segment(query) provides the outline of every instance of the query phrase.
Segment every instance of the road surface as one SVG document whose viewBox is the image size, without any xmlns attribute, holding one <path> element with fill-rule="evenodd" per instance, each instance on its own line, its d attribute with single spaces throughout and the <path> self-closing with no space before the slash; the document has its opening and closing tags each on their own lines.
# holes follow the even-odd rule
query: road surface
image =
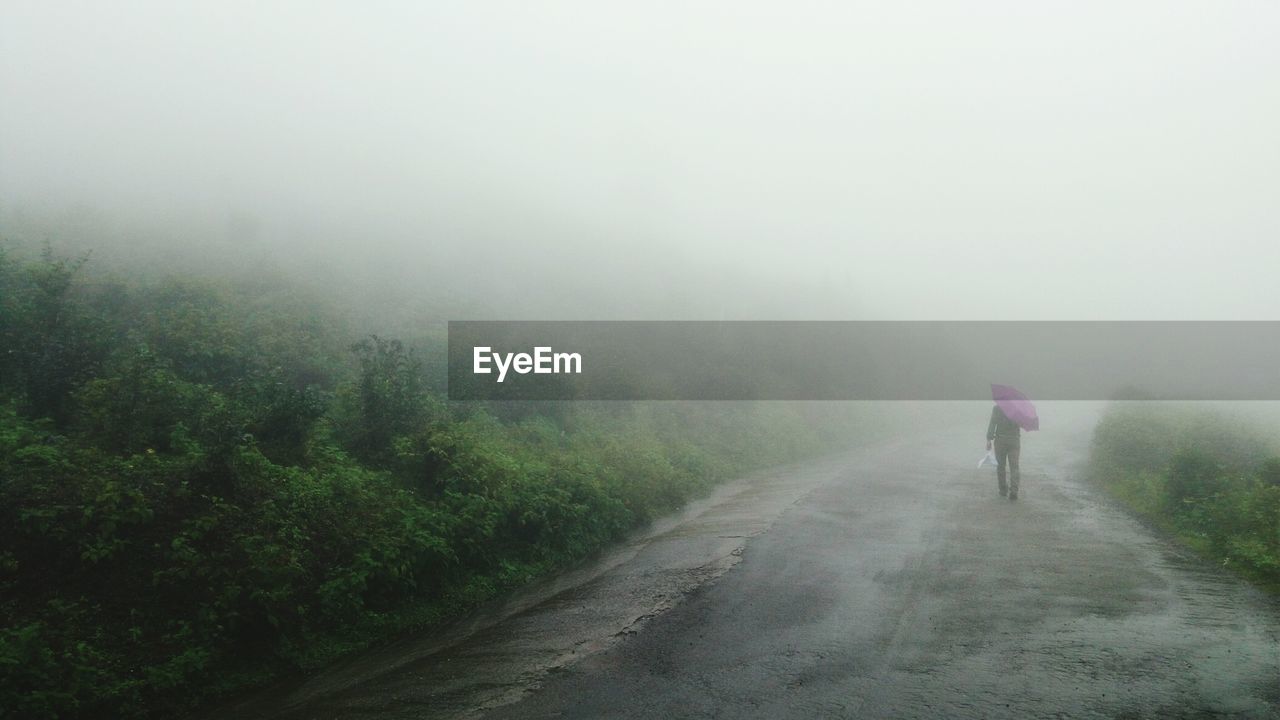
<svg viewBox="0 0 1280 720">
<path fill-rule="evenodd" d="M 1087 451 L 1088 433 L 1037 433 L 1024 439 L 1022 497 L 1014 504 L 997 496 L 992 470 L 974 468 L 981 452 L 982 419 L 974 427 L 921 433 L 807 464 L 769 471 L 732 483 L 591 565 L 532 588 L 441 635 L 407 641 L 355 659 L 302 684 L 276 688 L 218 714 L 235 718 L 779 718 L 1280 717 L 1280 605 L 1236 578 L 1157 537 L 1082 482 L 1080 469 Z"/>
</svg>

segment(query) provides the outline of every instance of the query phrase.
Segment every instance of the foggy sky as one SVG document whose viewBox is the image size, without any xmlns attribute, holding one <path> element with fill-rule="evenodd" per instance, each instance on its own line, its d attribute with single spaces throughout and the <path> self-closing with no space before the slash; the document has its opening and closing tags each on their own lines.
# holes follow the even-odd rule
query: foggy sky
<svg viewBox="0 0 1280 720">
<path fill-rule="evenodd" d="M 11 232 L 34 217 L 86 211 L 104 237 L 146 228 L 178 252 L 213 233 L 236 237 L 222 248 L 290 267 L 353 273 L 365 282 L 451 287 L 495 317 L 778 319 L 1278 319 L 1280 250 L 1280 6 L 1269 3 L 922 3 L 600 2 L 316 3 L 8 2 L 0 6 L 0 218 Z"/>
</svg>

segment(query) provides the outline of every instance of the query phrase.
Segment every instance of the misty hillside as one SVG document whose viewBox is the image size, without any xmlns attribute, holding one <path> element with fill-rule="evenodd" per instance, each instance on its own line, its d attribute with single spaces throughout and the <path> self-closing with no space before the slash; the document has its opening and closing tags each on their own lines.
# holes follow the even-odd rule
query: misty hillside
<svg viewBox="0 0 1280 720">
<path fill-rule="evenodd" d="M 596 405 L 451 406 L 442 397 L 443 370 L 427 366 L 425 349 L 341 323 L 329 306 L 283 282 L 93 279 L 83 262 L 46 251 L 37 257 L 0 257 L 0 458 L 5 631 L 0 640 L 3 703 L 29 717 L 167 714 L 226 692 L 319 665 L 397 633 L 450 619 L 503 590 L 583 557 L 741 470 L 816 453 L 850 431 L 849 410 L 798 406 Z"/>
<path fill-rule="evenodd" d="M 603 3 L 584 0 L 359 3 L 6 0 L 0 3 L 0 719 L 362 720 L 748 718 L 1280 718 L 1280 282 L 1280 5 L 1167 0 L 1093 1 Z M 535 357 L 551 348 L 575 370 L 540 372 Z"/>
</svg>

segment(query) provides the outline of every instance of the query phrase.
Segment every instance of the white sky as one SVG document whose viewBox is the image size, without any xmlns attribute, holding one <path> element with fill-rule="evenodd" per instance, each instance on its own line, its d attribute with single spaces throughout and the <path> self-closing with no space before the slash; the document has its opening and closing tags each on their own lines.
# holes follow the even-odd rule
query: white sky
<svg viewBox="0 0 1280 720">
<path fill-rule="evenodd" d="M 78 3 L 5 1 L 0 7 L 0 202 L 5 210 L 83 205 L 168 227 L 179 244 L 190 226 L 232 214 L 256 217 L 276 250 L 390 270 L 398 282 L 441 282 L 442 272 L 484 298 L 499 316 L 541 315 L 742 318 L 1279 318 L 1280 286 L 1280 4 L 1256 2 L 785 2 Z"/>
</svg>

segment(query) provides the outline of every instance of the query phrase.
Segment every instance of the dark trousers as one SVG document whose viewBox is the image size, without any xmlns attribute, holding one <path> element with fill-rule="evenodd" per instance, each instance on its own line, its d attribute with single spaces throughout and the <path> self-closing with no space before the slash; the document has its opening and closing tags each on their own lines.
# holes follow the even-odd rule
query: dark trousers
<svg viewBox="0 0 1280 720">
<path fill-rule="evenodd" d="M 997 437 L 994 442 L 994 452 L 997 462 L 997 476 L 999 488 L 1002 493 L 1007 491 L 1018 492 L 1020 477 L 1019 459 L 1020 453 L 1020 440 L 1016 438 L 1011 439 Z M 1006 467 L 1008 471 L 1010 484 L 1006 485 Z"/>
</svg>

